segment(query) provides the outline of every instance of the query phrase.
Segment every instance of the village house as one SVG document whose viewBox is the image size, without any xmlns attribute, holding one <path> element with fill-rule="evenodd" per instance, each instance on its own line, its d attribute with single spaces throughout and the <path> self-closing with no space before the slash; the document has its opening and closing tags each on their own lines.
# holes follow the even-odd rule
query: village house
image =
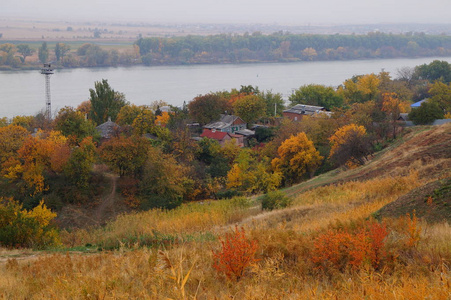
<svg viewBox="0 0 451 300">
<path fill-rule="evenodd" d="M 324 113 L 330 116 L 330 112 L 326 112 L 325 108 L 323 107 L 308 105 L 300 104 L 298 104 L 288 109 L 283 111 L 283 117 L 291 119 L 293 121 L 301 121 L 304 115 L 312 116 L 316 114 Z"/>
<path fill-rule="evenodd" d="M 213 139 L 218 141 L 221 146 L 223 146 L 226 142 L 230 140 L 235 139 L 236 143 L 239 147 L 244 147 L 244 137 L 243 135 L 233 134 L 226 132 L 217 131 L 216 129 L 212 129 L 212 130 L 205 128 L 200 136 L 202 138 L 208 138 Z"/>
<path fill-rule="evenodd" d="M 111 117 L 108 117 L 108 121 L 96 127 L 96 129 L 100 134 L 102 140 L 107 140 L 113 137 L 117 132 L 120 128 L 120 126 L 114 122 L 111 121 Z"/>
<path fill-rule="evenodd" d="M 204 126 L 205 129 L 214 130 L 222 132 L 226 132 L 232 134 L 236 132 L 237 131 L 242 130 L 247 128 L 247 123 L 237 116 L 221 114 L 220 116 L 220 120 L 212 122 Z"/>
</svg>

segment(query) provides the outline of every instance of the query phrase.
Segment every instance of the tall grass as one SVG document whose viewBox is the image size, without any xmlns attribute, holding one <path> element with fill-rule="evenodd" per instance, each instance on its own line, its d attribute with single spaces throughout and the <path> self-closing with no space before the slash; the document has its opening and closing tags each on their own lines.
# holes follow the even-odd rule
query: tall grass
<svg viewBox="0 0 451 300">
<path fill-rule="evenodd" d="M 406 217 L 384 220 L 389 232 L 385 243 L 388 254 L 379 268 L 363 263 L 360 267 L 322 270 L 316 268 L 311 258 L 315 250 L 314 243 L 317 238 L 330 230 L 358 231 L 379 208 L 424 183 L 415 172 L 405 175 L 350 182 L 318 188 L 303 193 L 296 198 L 292 207 L 256 215 L 261 210 L 255 204 L 244 199 L 192 203 L 170 211 L 156 210 L 120 216 L 103 229 L 83 230 L 63 234 L 64 240 L 75 245 L 94 243 L 98 245 L 111 245 L 117 250 L 91 254 L 83 253 L 43 255 L 35 259 L 0 261 L 0 298 L 11 299 L 297 299 L 449 299 L 451 292 L 451 274 L 449 270 L 451 259 L 451 226 L 446 223 L 432 225 Z M 237 222 L 243 225 L 251 240 L 257 240 L 259 246 L 256 253 L 257 262 L 237 282 L 218 275 L 213 266 L 215 255 L 222 245 L 214 237 L 227 232 L 229 225 Z M 174 239 L 170 247 L 142 247 L 138 240 L 145 237 Z M 419 240 L 408 244 L 412 232 L 419 233 Z"/>
<path fill-rule="evenodd" d="M 216 227 L 222 226 L 236 222 L 247 216 L 259 212 L 259 209 L 249 209 L 253 204 L 248 198 L 238 197 L 230 200 L 208 201 L 189 203 L 183 205 L 173 210 L 167 210 L 155 209 L 148 211 L 121 215 L 105 227 L 92 230 L 78 230 L 74 232 L 62 232 L 62 241 L 69 246 L 83 245 L 88 243 L 104 246 L 108 248 L 117 248 L 120 243 L 127 243 L 132 244 L 140 242 L 146 244 L 163 240 L 167 242 L 181 241 L 194 238 L 200 238 Z"/>
</svg>

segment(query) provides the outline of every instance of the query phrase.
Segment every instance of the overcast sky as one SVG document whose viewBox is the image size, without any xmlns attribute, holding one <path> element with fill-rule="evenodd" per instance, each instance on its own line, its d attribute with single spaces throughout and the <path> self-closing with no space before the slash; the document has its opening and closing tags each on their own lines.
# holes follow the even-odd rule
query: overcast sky
<svg viewBox="0 0 451 300">
<path fill-rule="evenodd" d="M 0 17 L 34 17 L 39 18 L 47 16 L 51 19 L 72 21 L 85 20 L 128 21 L 142 21 L 150 23 L 164 22 L 169 23 L 184 23 L 188 22 L 203 23 L 259 23 L 295 25 L 318 24 L 355 24 L 378 23 L 451 23 L 451 0 L 302 0 L 0 0 Z"/>
</svg>

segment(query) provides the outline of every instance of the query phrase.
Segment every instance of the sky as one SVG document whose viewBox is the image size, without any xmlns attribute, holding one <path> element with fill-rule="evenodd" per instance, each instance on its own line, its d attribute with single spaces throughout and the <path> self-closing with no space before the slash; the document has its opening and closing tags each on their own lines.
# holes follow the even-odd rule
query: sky
<svg viewBox="0 0 451 300">
<path fill-rule="evenodd" d="M 300 25 L 343 24 L 407 23 L 451 23 L 451 0 L 300 0 L 131 0 L 1 0 L 0 9 L 0 17 L 19 17 L 46 18 L 50 20 L 83 21 L 104 21 L 162 23 L 222 23 Z"/>
</svg>

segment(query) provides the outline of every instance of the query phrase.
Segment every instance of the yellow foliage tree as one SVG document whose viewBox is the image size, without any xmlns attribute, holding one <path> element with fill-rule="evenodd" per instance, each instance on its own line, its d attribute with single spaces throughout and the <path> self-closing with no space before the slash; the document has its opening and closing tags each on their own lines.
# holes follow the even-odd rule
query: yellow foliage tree
<svg viewBox="0 0 451 300">
<path fill-rule="evenodd" d="M 274 158 L 271 163 L 273 167 L 273 169 L 282 173 L 286 183 L 294 183 L 299 181 L 302 177 L 306 173 L 312 176 L 321 163 L 323 158 L 314 146 L 313 142 L 309 139 L 304 132 L 301 132 L 296 135 L 291 137 L 284 141 L 278 149 L 278 157 Z"/>
<path fill-rule="evenodd" d="M 263 192 L 265 193 L 273 191 L 281 185 L 282 174 L 279 172 L 273 172 L 267 168 L 268 163 L 264 161 L 258 161 L 254 153 L 250 150 L 242 150 L 239 154 L 227 175 L 227 187 L 242 191 L 249 193 Z"/>
<path fill-rule="evenodd" d="M 371 150 L 365 127 L 354 124 L 350 124 L 339 128 L 329 139 L 331 145 L 331 149 L 329 157 L 337 162 L 338 164 L 343 165 L 347 163 L 351 165 L 352 163 L 360 165 L 364 163 L 364 159 L 370 154 Z"/>
<path fill-rule="evenodd" d="M 384 93 L 382 96 L 382 111 L 384 111 L 387 115 L 387 117 L 391 124 L 393 131 L 393 138 L 396 138 L 396 133 L 398 125 L 397 121 L 402 111 L 405 110 L 405 106 L 403 102 L 398 98 L 396 93 Z"/>
<path fill-rule="evenodd" d="M 30 210 L 23 209 L 21 204 L 10 198 L 0 198 L 0 245 L 10 247 L 14 246 L 24 247 L 43 248 L 49 246 L 54 246 L 60 244 L 58 233 L 50 223 L 56 217 L 56 213 L 54 213 L 45 206 L 44 201 L 41 201 L 38 206 Z"/>
</svg>

